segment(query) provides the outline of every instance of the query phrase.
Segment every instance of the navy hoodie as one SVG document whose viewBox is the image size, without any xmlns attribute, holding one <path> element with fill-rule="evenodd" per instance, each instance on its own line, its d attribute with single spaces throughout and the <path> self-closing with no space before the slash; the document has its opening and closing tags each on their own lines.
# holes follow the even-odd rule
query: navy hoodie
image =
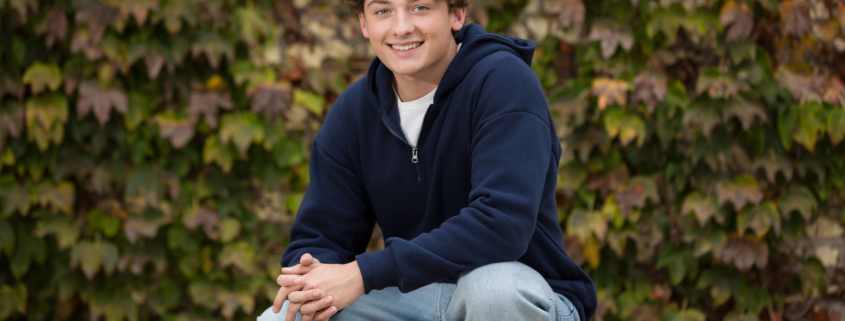
<svg viewBox="0 0 845 321">
<path fill-rule="evenodd" d="M 346 89 L 332 106 L 312 146 L 310 162 L 310 183 L 291 230 L 291 242 L 281 261 L 283 267 L 297 264 L 301 255 L 309 253 L 324 263 L 347 263 L 357 259 L 363 277 L 365 293 L 392 286 L 408 292 L 435 282 L 454 282 L 459 273 L 492 263 L 519 261 L 537 270 L 557 293 L 563 294 L 573 302 L 583 320 L 589 320 L 595 311 L 597 302 L 595 288 L 589 276 L 565 254 L 554 194 L 561 148 L 541 85 L 530 66 L 535 46 L 531 41 L 489 33 L 475 23 L 463 27 L 456 40 L 464 44 L 446 70 L 424 119 L 416 150 L 409 145 L 401 129 L 395 95 L 391 85 L 392 72 L 375 57 L 366 75 Z M 385 238 L 385 250 L 365 252 L 377 221 Z"/>
</svg>

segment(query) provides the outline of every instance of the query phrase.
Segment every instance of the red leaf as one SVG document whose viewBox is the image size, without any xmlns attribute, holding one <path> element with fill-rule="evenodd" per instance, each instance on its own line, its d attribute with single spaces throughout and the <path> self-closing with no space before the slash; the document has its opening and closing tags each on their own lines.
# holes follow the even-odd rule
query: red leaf
<svg viewBox="0 0 845 321">
<path fill-rule="evenodd" d="M 612 29 L 597 25 L 593 25 L 589 37 L 590 40 L 595 41 L 600 41 L 601 43 L 602 56 L 606 59 L 610 57 L 615 53 L 617 46 L 621 45 L 627 52 L 632 48 L 634 40 L 630 30 L 626 29 Z"/>
<path fill-rule="evenodd" d="M 292 96 L 290 88 L 287 86 L 275 84 L 271 85 L 263 85 L 259 85 L 252 99 L 251 110 L 256 113 L 262 113 L 268 118 L 272 120 L 281 117 L 284 111 L 288 110 L 290 108 L 292 101 Z"/>
<path fill-rule="evenodd" d="M 233 105 L 228 92 L 210 91 L 199 92 L 195 91 L 189 95 L 189 107 L 188 111 L 190 120 L 192 124 L 196 123 L 200 115 L 204 115 L 204 119 L 207 124 L 213 128 L 218 127 L 218 107 L 228 110 L 232 109 Z"/>
<path fill-rule="evenodd" d="M 50 48 L 56 43 L 64 40 L 66 36 L 68 25 L 68 20 L 66 15 L 61 11 L 55 9 L 45 20 L 46 42 L 47 47 Z"/>
<path fill-rule="evenodd" d="M 644 105 L 648 108 L 649 112 L 653 112 L 655 106 L 665 98 L 667 91 L 667 82 L 665 76 L 661 74 L 656 74 L 644 72 L 638 75 L 634 79 L 634 89 L 632 95 L 632 104 L 642 101 Z"/>
<path fill-rule="evenodd" d="M 780 10 L 780 15 L 783 20 L 782 22 L 784 33 L 793 35 L 799 38 L 803 37 L 803 35 L 812 29 L 812 26 L 810 18 L 810 10 L 807 4 L 803 2 L 794 2 L 790 0 L 781 2 L 779 10 Z"/>
<path fill-rule="evenodd" d="M 748 271 L 754 264 L 759 269 L 763 269 L 767 265 L 768 255 L 768 246 L 764 243 L 752 237 L 747 237 L 731 236 L 727 242 L 722 253 L 722 260 L 727 263 L 733 263 L 739 270 Z"/>
<path fill-rule="evenodd" d="M 735 1 L 731 0 L 724 4 L 720 13 L 719 18 L 723 26 L 731 25 L 728 30 L 726 38 L 729 41 L 741 38 L 748 38 L 750 35 L 754 25 L 754 16 L 753 12 L 746 3 L 738 4 Z"/>
<path fill-rule="evenodd" d="M 94 85 L 85 83 L 79 86 L 79 99 L 77 103 L 77 116 L 81 118 L 88 114 L 92 109 L 100 124 L 103 125 L 110 119 L 110 111 L 112 107 L 123 115 L 127 110 L 127 97 L 122 91 L 115 89 L 107 89 Z"/>
<path fill-rule="evenodd" d="M 564 28 L 572 26 L 576 34 L 580 34 L 584 22 L 585 12 L 585 7 L 582 1 L 578 0 L 564 0 L 564 1 L 553 4 L 550 10 L 551 13 L 557 13 L 560 27 Z"/>
</svg>

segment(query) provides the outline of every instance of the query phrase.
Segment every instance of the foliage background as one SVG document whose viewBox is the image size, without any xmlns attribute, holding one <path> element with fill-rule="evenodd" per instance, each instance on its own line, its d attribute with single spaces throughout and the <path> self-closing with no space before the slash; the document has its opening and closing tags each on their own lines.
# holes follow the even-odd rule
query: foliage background
<svg viewBox="0 0 845 321">
<path fill-rule="evenodd" d="M 308 182 L 308 147 L 333 101 L 349 84 L 363 75 L 373 54 L 357 23 L 340 1 L 316 0 L 0 0 L 0 320 L 124 320 L 251 320 L 271 303 L 289 228 Z M 842 79 L 845 75 L 845 4 L 839 0 L 490 0 L 470 0 L 469 18 L 495 32 L 531 39 L 538 45 L 533 67 L 546 90 L 565 151 L 559 176 L 559 212 L 569 254 L 591 274 L 599 290 L 598 320 L 804 320 L 843 320 L 845 316 L 844 161 L 845 115 Z M 370 249 L 382 247 L 377 231 Z"/>
</svg>

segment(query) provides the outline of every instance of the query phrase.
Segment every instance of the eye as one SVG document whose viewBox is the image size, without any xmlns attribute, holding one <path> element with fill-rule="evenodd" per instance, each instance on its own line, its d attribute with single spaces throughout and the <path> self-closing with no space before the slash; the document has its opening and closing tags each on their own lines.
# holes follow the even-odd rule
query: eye
<svg viewBox="0 0 845 321">
<path fill-rule="evenodd" d="M 382 15 L 387 14 L 388 10 L 386 9 L 381 9 L 377 11 L 376 10 L 376 15 Z"/>
<path fill-rule="evenodd" d="M 421 9 L 416 11 L 425 11 L 430 9 L 426 6 L 419 6 L 414 8 L 415 9 Z"/>
</svg>

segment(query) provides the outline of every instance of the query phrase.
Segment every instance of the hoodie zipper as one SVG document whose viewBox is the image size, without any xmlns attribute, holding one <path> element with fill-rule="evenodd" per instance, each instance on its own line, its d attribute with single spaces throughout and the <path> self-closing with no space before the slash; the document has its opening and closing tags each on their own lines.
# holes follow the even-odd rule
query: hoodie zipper
<svg viewBox="0 0 845 321">
<path fill-rule="evenodd" d="M 411 150 L 412 154 L 412 158 L 411 160 L 415 167 L 417 182 L 421 184 L 422 180 L 419 164 L 419 157 L 418 153 L 419 151 L 417 147 L 413 147 L 406 139 L 404 139 L 394 132 L 382 117 L 382 122 L 392 135 L 399 139 L 407 145 Z M 430 104 L 424 115 L 423 120 L 421 126 L 421 131 L 424 127 L 426 118 L 431 106 Z M 417 145 L 420 145 L 421 141 L 421 134 L 418 140 Z"/>
</svg>

